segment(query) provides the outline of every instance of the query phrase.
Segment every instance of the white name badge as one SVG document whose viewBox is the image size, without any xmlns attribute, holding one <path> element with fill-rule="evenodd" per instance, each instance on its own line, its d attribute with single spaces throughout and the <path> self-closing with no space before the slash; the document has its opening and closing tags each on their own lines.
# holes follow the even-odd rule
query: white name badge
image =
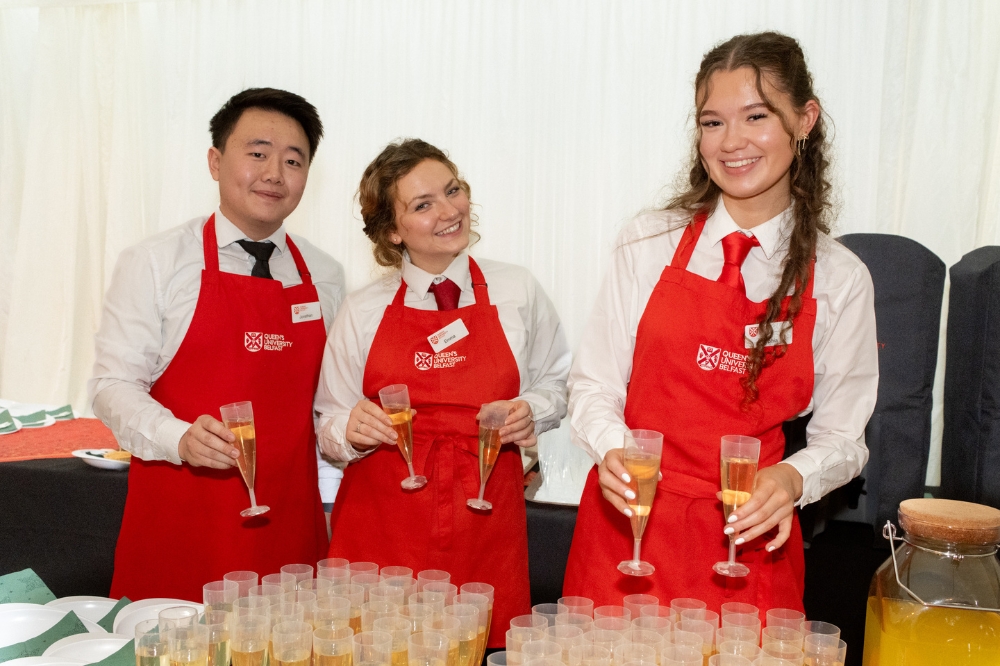
<svg viewBox="0 0 1000 666">
<path fill-rule="evenodd" d="M 434 352 L 437 353 L 445 349 L 470 334 L 462 319 L 458 319 L 432 334 L 427 338 Z"/>
<path fill-rule="evenodd" d="M 787 334 L 785 338 L 786 343 L 791 344 L 793 332 L 791 322 L 783 321 L 777 321 L 772 323 L 772 335 L 765 346 L 769 347 L 779 345 L 781 342 L 783 332 L 787 330 Z M 753 324 L 745 326 L 745 346 L 749 349 L 756 346 L 759 336 L 759 324 Z"/>
<path fill-rule="evenodd" d="M 322 314 L 320 301 L 298 304 L 292 305 L 292 323 L 298 323 L 315 320 L 322 318 Z"/>
</svg>

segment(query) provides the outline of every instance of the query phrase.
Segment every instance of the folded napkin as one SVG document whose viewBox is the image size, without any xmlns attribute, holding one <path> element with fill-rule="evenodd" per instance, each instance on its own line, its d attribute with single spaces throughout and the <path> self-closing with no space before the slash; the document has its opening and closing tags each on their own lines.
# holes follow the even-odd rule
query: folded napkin
<svg viewBox="0 0 1000 666">
<path fill-rule="evenodd" d="M 114 606 L 97 624 L 107 631 L 109 633 L 113 633 L 113 622 L 118 613 L 123 607 L 132 603 L 127 597 L 122 597 Z"/>
<path fill-rule="evenodd" d="M 56 625 L 39 635 L 26 641 L 5 647 L 0 648 L 0 662 L 5 662 L 14 659 L 25 657 L 34 657 L 41 656 L 46 649 L 57 641 L 70 636 L 87 632 L 87 629 L 74 612 L 70 611 Z"/>
<path fill-rule="evenodd" d="M 46 413 L 43 409 L 29 414 L 17 417 L 23 426 L 28 426 L 37 425 L 45 422 L 46 418 Z"/>
<path fill-rule="evenodd" d="M 94 663 L 93 666 L 132 666 L 136 662 L 135 653 L 135 641 L 131 640 L 124 645 L 116 652 L 100 661 Z"/>
<path fill-rule="evenodd" d="M 7 603 L 31 603 L 44 604 L 55 599 L 55 596 L 31 568 L 0 576 L 0 604 Z"/>
<path fill-rule="evenodd" d="M 65 420 L 71 420 L 75 418 L 75 416 L 71 405 L 67 404 L 57 408 L 45 411 L 46 414 L 58 421 Z"/>
<path fill-rule="evenodd" d="M 0 411 L 0 434 L 4 434 L 16 432 L 17 428 L 11 415 L 8 410 L 4 409 Z"/>
</svg>

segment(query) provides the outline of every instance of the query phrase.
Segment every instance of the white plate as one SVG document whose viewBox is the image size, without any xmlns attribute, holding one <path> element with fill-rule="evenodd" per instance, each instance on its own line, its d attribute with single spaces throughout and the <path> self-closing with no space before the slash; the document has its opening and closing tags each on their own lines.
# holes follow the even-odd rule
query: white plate
<svg viewBox="0 0 1000 666">
<path fill-rule="evenodd" d="M 97 662 L 113 654 L 132 639 L 128 636 L 116 634 L 93 635 L 89 634 L 81 634 L 67 637 L 55 642 L 44 651 L 43 656 L 56 657 L 78 661 L 89 664 Z"/>
<path fill-rule="evenodd" d="M 14 604 L 0 605 L 0 647 L 4 647 L 27 640 L 39 635 L 54 626 L 67 614 L 65 610 L 38 605 L 32 608 L 11 608 Z M 91 634 L 108 634 L 105 630 L 95 623 L 81 618 L 81 621 Z"/>
<path fill-rule="evenodd" d="M 86 663 L 81 661 L 51 656 L 40 656 L 38 657 L 28 657 L 15 659 L 4 662 L 4 666 L 77 666 Z"/>
<path fill-rule="evenodd" d="M 34 424 L 27 424 L 21 423 L 22 427 L 27 428 L 37 428 L 51 426 L 56 422 L 55 418 L 47 414 L 44 422 L 38 422 Z"/>
<path fill-rule="evenodd" d="M 84 596 L 73 596 L 56 599 L 44 605 L 68 611 L 72 610 L 81 618 L 96 622 L 102 620 L 113 608 L 117 601 L 106 597 Z"/>
<path fill-rule="evenodd" d="M 12 432 L 8 432 L 0 433 L 0 437 L 4 434 L 12 434 L 21 430 L 23 426 L 17 418 L 13 418 L 13 422 L 16 429 Z"/>
<path fill-rule="evenodd" d="M 84 450 L 76 450 L 72 452 L 73 456 L 80 458 L 86 463 L 95 467 L 106 469 L 127 469 L 129 466 L 129 460 L 115 460 L 104 458 L 101 454 L 115 450 L 113 449 L 88 449 Z"/>
<path fill-rule="evenodd" d="M 124 635 L 134 635 L 136 625 L 144 620 L 154 619 L 158 617 L 159 612 L 167 608 L 178 606 L 194 606 L 200 613 L 204 611 L 204 604 L 183 600 L 174 599 L 154 598 L 139 601 L 124 607 L 120 610 L 114 621 L 113 626 L 114 633 Z"/>
</svg>

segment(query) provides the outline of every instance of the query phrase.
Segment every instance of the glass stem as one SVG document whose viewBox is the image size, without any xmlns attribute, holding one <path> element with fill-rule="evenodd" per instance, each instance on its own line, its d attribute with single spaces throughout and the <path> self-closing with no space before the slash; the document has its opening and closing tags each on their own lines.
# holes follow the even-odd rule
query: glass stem
<svg viewBox="0 0 1000 666">
<path fill-rule="evenodd" d="M 415 473 L 412 462 L 407 462 L 408 469 L 409 473 L 409 475 L 411 478 L 416 476 Z"/>
<path fill-rule="evenodd" d="M 248 487 L 249 493 L 250 498 L 252 507 L 257 507 L 254 490 L 252 487 Z"/>
<path fill-rule="evenodd" d="M 730 537 L 729 552 L 729 563 L 734 565 L 735 561 L 735 541 L 737 537 L 737 533 L 734 532 Z"/>
<path fill-rule="evenodd" d="M 485 485 L 487 485 L 483 482 L 480 487 L 479 495 L 478 496 L 478 500 L 482 501 L 484 499 Z"/>
<path fill-rule="evenodd" d="M 634 542 L 633 561 L 640 562 L 641 560 L 640 556 L 641 538 L 635 538 Z"/>
</svg>

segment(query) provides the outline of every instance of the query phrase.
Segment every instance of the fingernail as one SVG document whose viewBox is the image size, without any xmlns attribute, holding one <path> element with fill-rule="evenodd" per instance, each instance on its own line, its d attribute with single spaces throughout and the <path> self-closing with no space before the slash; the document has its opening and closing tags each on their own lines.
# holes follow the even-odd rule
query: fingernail
<svg viewBox="0 0 1000 666">
<path fill-rule="evenodd" d="M 626 490 L 625 493 L 626 498 L 630 500 L 634 500 L 636 496 L 634 492 L 630 490 Z"/>
<path fill-rule="evenodd" d="M 777 549 L 776 548 L 775 546 L 768 546 L 766 550 L 769 552 L 772 552 Z"/>
<path fill-rule="evenodd" d="M 736 514 L 731 514 L 727 522 L 731 524 L 735 522 L 739 519 L 738 518 Z"/>
<path fill-rule="evenodd" d="M 621 477 L 624 482 L 628 483 L 632 480 L 631 479 L 630 475 L 626 473 L 623 473 Z"/>
<path fill-rule="evenodd" d="M 732 527 L 728 527 L 724 529 L 724 534 L 729 535 L 733 534 L 736 530 Z"/>
<path fill-rule="evenodd" d="M 745 539 L 741 537 L 740 537 L 735 540 L 735 544 L 738 545 L 742 545 L 745 541 Z"/>
<path fill-rule="evenodd" d="M 627 508 L 626 507 L 623 511 L 626 516 L 631 517 L 633 515 L 631 510 Z"/>
</svg>

